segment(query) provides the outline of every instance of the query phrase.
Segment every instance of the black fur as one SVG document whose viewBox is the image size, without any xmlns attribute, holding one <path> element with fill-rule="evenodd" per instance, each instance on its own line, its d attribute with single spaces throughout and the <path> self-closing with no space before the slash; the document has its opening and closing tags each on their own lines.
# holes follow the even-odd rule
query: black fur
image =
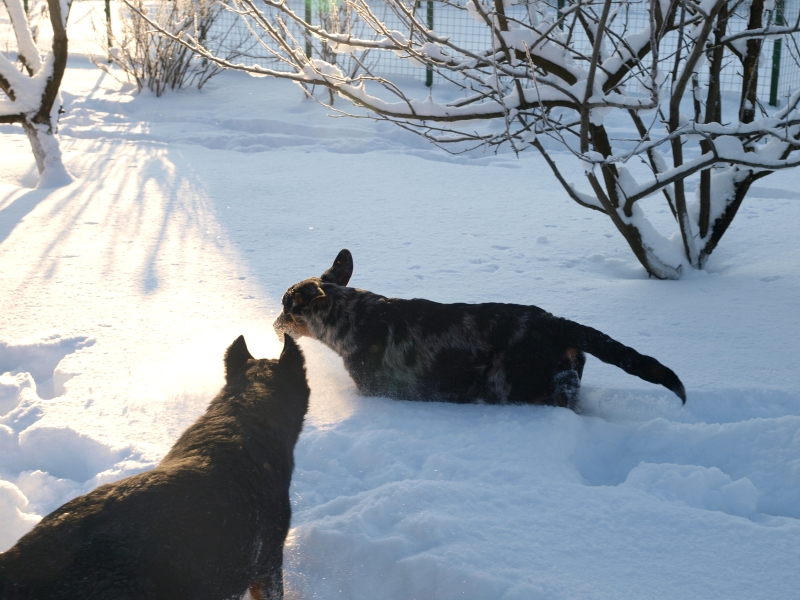
<svg viewBox="0 0 800 600">
<path fill-rule="evenodd" d="M 536 403 L 576 407 L 586 352 L 649 382 L 665 385 L 685 402 L 685 389 L 675 373 L 653 358 L 643 355 L 596 330 L 553 315 L 535 306 L 494 303 L 478 304 L 442 304 L 422 299 L 397 299 L 346 286 L 352 274 L 353 265 L 351 253 L 347 249 L 340 251 L 333 266 L 319 278 L 310 278 L 290 287 L 283 298 L 283 310 L 273 326 L 279 334 L 306 335 L 321 341 L 343 357 L 345 366 L 362 394 L 413 400 L 432 400 L 462 403 L 481 401 L 489 403 Z"/>
<path fill-rule="evenodd" d="M 283 595 L 282 552 L 290 521 L 289 487 L 293 468 L 293 452 L 308 406 L 309 392 L 301 350 L 288 336 L 280 360 L 253 360 L 241 335 L 228 349 L 225 356 L 226 384 L 201 417 L 189 427 L 155 469 L 101 487 L 64 505 L 46 517 L 11 549 L 0 555 L 0 596 L 3 600 L 44 599 L 178 599 L 187 600 L 239 598 L 249 589 L 254 598 L 280 599 Z"/>
</svg>

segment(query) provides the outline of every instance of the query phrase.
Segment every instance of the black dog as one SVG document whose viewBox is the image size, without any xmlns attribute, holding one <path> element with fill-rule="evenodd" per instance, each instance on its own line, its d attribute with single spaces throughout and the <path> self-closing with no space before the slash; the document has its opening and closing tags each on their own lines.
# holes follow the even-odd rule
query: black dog
<svg viewBox="0 0 800 600">
<path fill-rule="evenodd" d="M 64 505 L 46 517 L 11 549 L 0 555 L 0 597 L 4 599 L 180 599 L 184 600 L 240 598 L 249 588 L 253 599 L 282 599 L 282 553 L 291 518 L 289 489 L 293 466 L 293 452 L 308 406 L 309 393 L 302 352 L 288 336 L 280 360 L 253 360 L 241 335 L 225 353 L 226 384 L 201 417 L 189 427 L 155 469 L 101 487 Z"/>
<path fill-rule="evenodd" d="M 401 399 L 455 402 L 518 403 L 551 404 L 576 408 L 586 352 L 649 382 L 665 385 L 685 402 L 685 389 L 675 373 L 653 358 L 642 355 L 596 330 L 553 315 L 535 306 L 493 303 L 479 304 L 442 304 L 422 299 L 397 299 L 346 286 L 352 274 L 353 262 L 349 250 L 340 252 L 331 268 L 319 278 L 311 278 L 290 287 L 283 297 L 283 310 L 273 325 L 279 335 L 309 336 L 322 342 L 343 357 L 345 366 L 362 394 L 386 396 Z"/>
</svg>

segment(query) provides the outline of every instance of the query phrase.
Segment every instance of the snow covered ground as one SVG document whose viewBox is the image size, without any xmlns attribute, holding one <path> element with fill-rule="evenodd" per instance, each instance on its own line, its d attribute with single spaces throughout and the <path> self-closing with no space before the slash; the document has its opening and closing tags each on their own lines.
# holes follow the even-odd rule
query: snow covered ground
<svg viewBox="0 0 800 600">
<path fill-rule="evenodd" d="M 387 295 L 450 301 L 531 303 L 599 329 L 674 368 L 688 388 L 688 402 L 591 358 L 585 371 L 581 414 L 549 407 L 426 404 L 359 397 L 339 358 L 314 341 L 303 340 L 312 391 L 311 409 L 296 454 L 293 528 L 286 550 L 288 597 L 325 599 L 800 598 L 800 316 L 799 173 L 787 171 L 759 180 L 705 271 L 673 282 L 650 281 L 608 219 L 572 203 L 537 154 L 452 157 L 405 133 L 365 120 L 333 119 L 289 84 L 223 73 L 202 92 L 137 96 L 78 54 L 71 59 L 63 89 L 62 150 L 75 183 L 58 190 L 37 190 L 34 161 L 20 128 L 0 127 L 0 551 L 9 547 L 47 512 L 93 487 L 152 467 L 221 386 L 223 349 L 242 332 L 255 356 L 276 356 L 280 348 L 271 326 L 288 285 L 323 271 L 343 246 L 355 254 L 353 285 Z"/>
</svg>

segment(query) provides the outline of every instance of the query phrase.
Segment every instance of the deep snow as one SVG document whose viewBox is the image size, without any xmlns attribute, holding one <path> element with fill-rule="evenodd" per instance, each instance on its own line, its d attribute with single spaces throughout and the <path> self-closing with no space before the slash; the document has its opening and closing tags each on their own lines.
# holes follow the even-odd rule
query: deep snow
<svg viewBox="0 0 800 600">
<path fill-rule="evenodd" d="M 797 311 L 800 204 L 798 172 L 780 172 L 757 183 L 705 271 L 674 282 L 650 281 L 608 219 L 569 201 L 539 155 L 449 156 L 407 133 L 365 120 L 333 119 L 289 84 L 223 73 L 202 92 L 138 96 L 78 55 L 72 57 L 63 88 L 62 150 L 75 182 L 59 190 L 37 190 L 34 162 L 22 130 L 0 125 L 0 399 L 0 550 L 7 549 L 44 514 L 81 492 L 153 466 L 222 385 L 222 351 L 241 332 L 255 356 L 276 356 L 280 348 L 271 327 L 287 285 L 325 270 L 343 246 L 355 254 L 353 285 L 387 295 L 450 301 L 531 303 L 599 329 L 674 368 L 687 387 L 688 402 L 591 358 L 585 371 L 581 415 L 559 408 L 412 403 L 357 396 L 339 358 L 314 341 L 304 340 L 313 402 L 296 454 L 293 529 L 286 551 L 289 598 L 800 598 L 800 325 Z M 654 222 L 669 231 L 669 213 L 654 197 L 647 209 L 663 210 Z"/>
</svg>

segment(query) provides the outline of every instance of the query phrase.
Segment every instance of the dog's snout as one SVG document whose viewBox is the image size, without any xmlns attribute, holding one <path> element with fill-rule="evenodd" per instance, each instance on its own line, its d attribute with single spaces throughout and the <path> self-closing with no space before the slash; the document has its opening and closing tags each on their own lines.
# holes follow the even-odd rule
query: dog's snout
<svg viewBox="0 0 800 600">
<path fill-rule="evenodd" d="M 273 326 L 278 336 L 279 340 L 283 340 L 284 334 L 289 333 L 294 339 L 308 335 L 308 330 L 307 326 L 302 319 L 295 318 L 295 316 L 285 312 L 281 312 L 273 324 Z"/>
<path fill-rule="evenodd" d="M 284 341 L 284 335 L 287 328 L 287 321 L 284 313 L 281 313 L 276 319 L 273 324 L 274 329 L 280 342 L 283 343 Z"/>
</svg>

